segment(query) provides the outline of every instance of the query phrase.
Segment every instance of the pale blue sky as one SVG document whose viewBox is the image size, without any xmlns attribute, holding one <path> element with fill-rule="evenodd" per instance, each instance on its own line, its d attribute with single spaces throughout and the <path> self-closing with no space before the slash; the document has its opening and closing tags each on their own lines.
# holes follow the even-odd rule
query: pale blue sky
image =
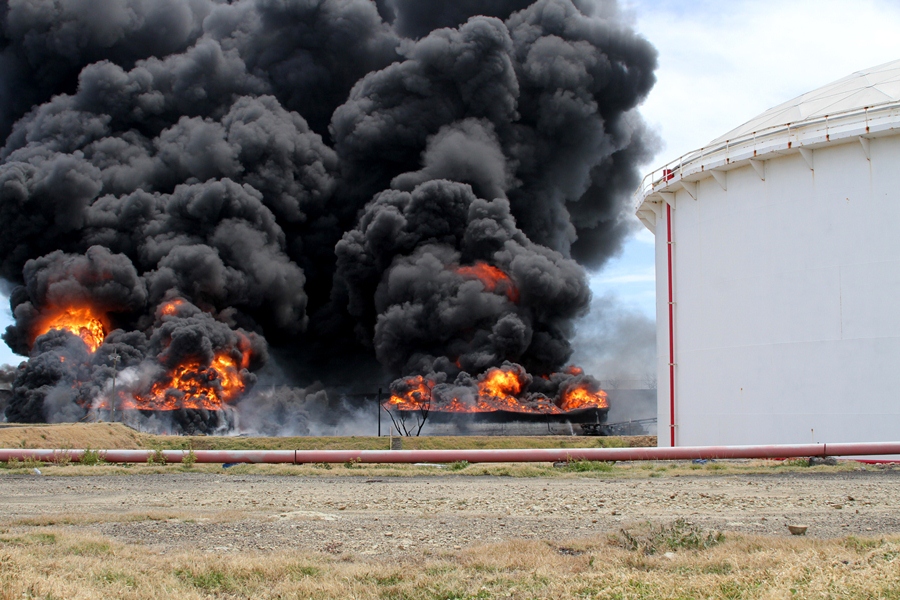
<svg viewBox="0 0 900 600">
<path fill-rule="evenodd" d="M 0 330 L 5 330 L 7 326 L 11 325 L 13 321 L 9 305 L 8 299 L 5 295 L 0 295 Z M 16 355 L 0 340 L 0 364 L 18 364 L 23 358 Z"/>
<path fill-rule="evenodd" d="M 646 166 L 646 171 L 699 147 L 772 106 L 861 69 L 900 58 L 900 3 L 886 0 L 733 0 L 725 3 L 708 0 L 623 0 L 622 4 L 637 30 L 656 46 L 660 54 L 658 82 L 641 111 L 664 142 L 660 152 Z M 601 272 L 592 274 L 591 286 L 595 294 L 612 296 L 621 306 L 655 318 L 653 236 L 646 230 L 638 227 L 634 236 L 627 242 L 620 256 L 609 262 Z M 11 322 L 7 300 L 0 296 L 0 329 Z M 16 364 L 20 359 L 0 343 L 0 362 Z"/>
</svg>

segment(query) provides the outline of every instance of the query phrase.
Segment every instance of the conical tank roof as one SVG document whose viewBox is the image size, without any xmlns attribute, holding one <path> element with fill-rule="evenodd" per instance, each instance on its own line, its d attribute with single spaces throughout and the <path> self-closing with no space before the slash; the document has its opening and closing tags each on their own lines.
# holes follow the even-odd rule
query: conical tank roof
<svg viewBox="0 0 900 600">
<path fill-rule="evenodd" d="M 666 198 L 659 193 L 676 191 L 683 188 L 696 199 L 695 186 L 698 181 L 707 177 L 722 179 L 725 172 L 750 165 L 764 178 L 766 160 L 792 153 L 804 153 L 804 159 L 812 169 L 811 151 L 834 144 L 858 140 L 867 156 L 869 140 L 883 136 L 900 135 L 900 59 L 857 72 L 774 107 L 708 143 L 703 147 L 676 158 L 646 175 L 635 193 L 635 206 L 638 217 L 652 230 L 655 220 L 653 208 L 646 203 L 661 202 Z"/>
<path fill-rule="evenodd" d="M 900 100 L 900 59 L 879 66 L 857 72 L 771 108 L 740 126 L 711 141 L 708 146 L 734 139 L 773 127 L 791 124 L 798 124 L 811 119 L 819 118 L 838 113 L 875 106 Z"/>
</svg>

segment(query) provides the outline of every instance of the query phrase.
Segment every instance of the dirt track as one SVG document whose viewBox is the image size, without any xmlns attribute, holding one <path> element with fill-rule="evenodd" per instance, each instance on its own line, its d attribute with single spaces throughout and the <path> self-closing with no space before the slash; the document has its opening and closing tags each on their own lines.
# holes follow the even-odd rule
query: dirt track
<svg viewBox="0 0 900 600">
<path fill-rule="evenodd" d="M 0 504 L 3 508 L 2 524 L 11 524 L 23 518 L 71 515 L 157 514 L 155 519 L 70 525 L 95 531 L 121 541 L 142 544 L 160 553 L 184 546 L 210 552 L 234 552 L 246 549 L 300 548 L 337 554 L 400 555 L 424 553 L 513 538 L 564 539 L 607 533 L 641 521 L 666 522 L 680 517 L 708 528 L 783 536 L 788 522 L 808 524 L 810 536 L 832 537 L 852 534 L 870 536 L 900 533 L 900 471 L 870 469 L 866 471 L 762 475 L 697 476 L 638 479 L 472 477 L 468 476 L 381 478 L 187 474 L 57 477 L 13 474 L 0 478 Z"/>
</svg>

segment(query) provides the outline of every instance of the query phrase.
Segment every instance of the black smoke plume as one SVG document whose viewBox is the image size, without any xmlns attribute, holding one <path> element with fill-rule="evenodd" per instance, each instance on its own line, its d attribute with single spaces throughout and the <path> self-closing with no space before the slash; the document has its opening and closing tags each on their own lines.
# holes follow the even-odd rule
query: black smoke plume
<svg viewBox="0 0 900 600">
<path fill-rule="evenodd" d="M 0 3 L 0 266 L 16 321 L 2 337 L 13 350 L 29 359 L 18 368 L 5 416 L 15 421 L 76 420 L 119 403 L 139 409 L 200 404 L 228 390 L 232 379 L 257 390 L 228 402 L 264 431 L 311 431 L 310 420 L 332 418 L 343 409 L 324 390 L 370 389 L 401 375 L 431 374 L 449 381 L 475 377 L 489 368 L 515 363 L 540 376 L 559 370 L 570 357 L 573 324 L 591 303 L 583 265 L 598 266 L 617 251 L 629 228 L 628 197 L 655 142 L 636 110 L 653 85 L 657 52 L 628 26 L 614 2 L 583 0 L 467 0 L 434 3 L 409 0 L 62 0 L 54 3 L 7 0 Z M 103 327 L 94 351 L 89 330 L 57 326 L 59 314 L 87 306 L 93 311 L 92 327 Z M 182 392 L 172 384 L 188 362 L 196 367 Z M 293 392 L 276 384 L 308 387 Z"/>
</svg>

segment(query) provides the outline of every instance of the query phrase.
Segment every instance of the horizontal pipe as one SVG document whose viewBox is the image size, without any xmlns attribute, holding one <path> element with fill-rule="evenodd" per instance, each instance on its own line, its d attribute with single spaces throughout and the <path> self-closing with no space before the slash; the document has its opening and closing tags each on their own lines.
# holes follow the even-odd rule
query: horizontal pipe
<svg viewBox="0 0 900 600">
<path fill-rule="evenodd" d="M 226 450 L 194 450 L 195 463 L 261 463 L 274 464 L 281 463 L 294 464 L 296 451 L 292 450 L 273 450 L 269 451 L 253 450 L 230 451 Z M 0 461 L 33 459 L 45 462 L 58 462 L 65 461 L 80 462 L 85 449 L 0 449 Z M 118 463 L 146 463 L 151 460 L 156 462 L 157 450 L 116 449 L 94 451 L 107 462 Z M 189 450 L 161 450 L 166 463 L 180 463 L 185 455 L 190 454 Z"/>
<path fill-rule="evenodd" d="M 472 463 L 525 462 L 551 462 L 581 460 L 602 461 L 680 460 L 703 459 L 765 459 L 819 456 L 855 456 L 900 455 L 900 442 L 868 442 L 864 443 L 841 443 L 823 444 L 719 446 L 616 448 L 422 450 L 197 450 L 192 453 L 196 463 L 277 463 L 284 464 L 357 462 L 362 463 L 448 463 L 462 461 Z M 80 449 L 0 449 L 0 461 L 33 459 L 44 462 L 79 462 L 86 450 Z M 98 450 L 101 457 L 108 462 L 123 463 L 144 463 L 157 458 L 158 450 Z M 178 450 L 160 450 L 167 463 L 179 463 L 192 451 Z"/>
</svg>

